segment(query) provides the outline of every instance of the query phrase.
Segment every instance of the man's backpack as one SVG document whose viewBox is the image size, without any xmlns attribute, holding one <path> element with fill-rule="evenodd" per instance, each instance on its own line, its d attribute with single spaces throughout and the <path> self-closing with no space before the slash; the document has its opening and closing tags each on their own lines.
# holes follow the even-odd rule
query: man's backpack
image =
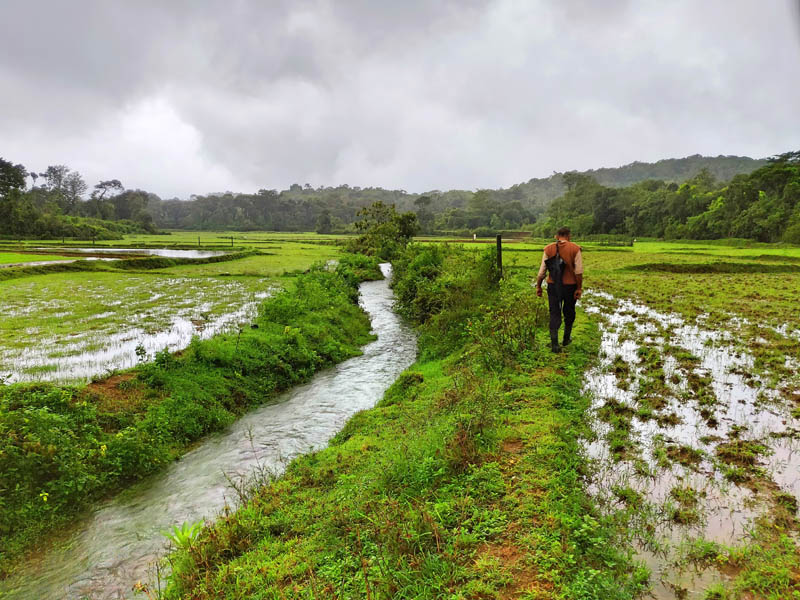
<svg viewBox="0 0 800 600">
<path fill-rule="evenodd" d="M 558 245 L 556 241 L 556 254 L 552 257 L 545 260 L 545 265 L 548 271 L 550 278 L 553 282 L 556 290 L 560 293 L 562 289 L 563 281 L 563 274 L 566 264 L 566 263 L 560 255 Z"/>
</svg>

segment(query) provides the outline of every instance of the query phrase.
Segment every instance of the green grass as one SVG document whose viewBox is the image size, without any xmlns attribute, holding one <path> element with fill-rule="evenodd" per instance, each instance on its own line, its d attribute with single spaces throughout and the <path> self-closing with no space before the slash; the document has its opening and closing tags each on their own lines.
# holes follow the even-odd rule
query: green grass
<svg viewBox="0 0 800 600">
<path fill-rule="evenodd" d="M 493 273 L 486 244 L 466 245 L 463 251 L 426 242 L 397 263 L 399 310 L 420 327 L 420 358 L 387 393 L 377 408 L 357 414 L 327 448 L 294 461 L 279 481 L 251 490 L 247 505 L 220 520 L 170 557 L 175 574 L 167 597 L 216 598 L 634 598 L 646 587 L 647 573 L 632 560 L 634 536 L 645 533 L 650 514 L 637 490 L 621 487 L 615 491 L 625 506 L 623 516 L 602 513 L 583 488 L 590 466 L 580 454 L 582 439 L 592 436 L 586 416 L 590 400 L 581 395 L 582 375 L 596 355 L 600 336 L 595 323 L 581 311 L 569 351 L 555 357 L 546 352 L 545 305 L 533 296 L 530 282 L 538 268 L 543 240 L 505 245 L 506 280 L 499 286 L 488 285 Z M 586 286 L 680 315 L 690 324 L 700 317 L 703 327 L 729 330 L 756 358 L 755 375 L 800 389 L 800 381 L 786 359 L 800 360 L 800 345 L 787 331 L 800 330 L 800 249 L 741 242 L 713 243 L 640 241 L 632 249 L 585 244 Z M 743 439 L 722 444 L 720 453 L 705 455 L 692 446 L 660 441 L 657 454 L 666 466 L 716 460 L 727 475 L 757 489 L 768 501 L 766 517 L 758 521 L 752 536 L 733 548 L 698 540 L 685 560 L 719 568 L 731 577 L 729 584 L 710 589 L 708 598 L 800 598 L 800 562 L 791 500 L 778 494 L 759 465 L 764 449 Z M 144 274 L 82 273 L 81 277 L 109 276 L 109 292 L 86 289 L 106 298 L 128 294 L 138 310 L 96 320 L 109 331 L 151 308 L 143 282 L 174 281 L 176 299 L 203 285 L 222 312 L 227 309 L 224 284 L 247 286 L 277 281 L 291 290 L 297 278 L 282 275 L 305 270 L 312 261 L 336 258 L 335 235 L 251 233 L 235 235 L 234 244 L 275 254 L 219 263 L 170 266 Z M 631 432 L 632 419 L 668 419 L 657 401 L 667 387 L 662 356 L 669 352 L 688 373 L 699 359 L 679 349 L 652 343 L 641 351 L 637 414 L 611 403 L 599 417 L 610 424 L 618 458 L 628 460 L 639 450 Z M 120 407 L 110 395 L 99 402 L 121 423 L 128 417 L 132 425 L 164 394 L 142 394 L 162 380 L 175 392 L 198 389 L 191 376 L 172 378 L 165 355 L 144 382 L 122 383 L 131 392 Z M 680 525 L 702 521 L 702 498 L 694 488 L 673 487 L 661 518 Z M 76 307 L 64 328 L 43 308 L 31 322 L 17 321 L 19 329 L 42 326 L 66 336 L 102 306 Z M 136 236 L 141 244 L 169 239 L 175 245 L 197 245 L 196 233 L 176 233 L 171 236 Z M 72 274 L 42 276 L 57 282 L 49 299 L 54 303 L 69 292 Z M 687 394 L 700 405 L 709 382 L 698 376 L 689 378 Z M 629 365 L 620 360 L 610 367 L 622 378 L 634 379 Z M 224 233 L 205 232 L 200 244 L 224 243 Z M 24 307 L 25 291 L 19 288 L 15 306 Z"/>
<path fill-rule="evenodd" d="M 273 277 L 306 269 L 315 262 L 333 260 L 339 257 L 341 253 L 339 247 L 328 245 L 308 245 L 285 242 L 269 242 L 260 247 L 268 254 L 255 256 L 232 262 L 201 265 L 182 265 L 163 270 L 163 272 L 183 276 L 217 276 L 234 275 L 264 277 Z"/>
<path fill-rule="evenodd" d="M 24 253 L 0 252 L 0 265 L 53 260 L 74 260 L 74 257 L 70 257 L 53 254 L 38 254 Z"/>
</svg>

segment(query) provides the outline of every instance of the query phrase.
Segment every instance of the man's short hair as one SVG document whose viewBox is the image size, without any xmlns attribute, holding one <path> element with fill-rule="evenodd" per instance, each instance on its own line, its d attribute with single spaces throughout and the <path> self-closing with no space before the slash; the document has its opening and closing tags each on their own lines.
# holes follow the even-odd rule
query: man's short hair
<svg viewBox="0 0 800 600">
<path fill-rule="evenodd" d="M 561 228 L 557 230 L 556 235 L 560 237 L 565 237 L 570 236 L 570 229 L 567 227 L 561 227 Z"/>
</svg>

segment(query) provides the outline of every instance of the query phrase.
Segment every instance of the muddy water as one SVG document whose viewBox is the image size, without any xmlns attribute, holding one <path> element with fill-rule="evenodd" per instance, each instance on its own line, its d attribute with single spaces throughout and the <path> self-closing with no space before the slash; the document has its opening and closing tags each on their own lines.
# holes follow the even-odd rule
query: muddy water
<svg viewBox="0 0 800 600">
<path fill-rule="evenodd" d="M 710 584 L 724 580 L 719 572 L 677 567 L 681 544 L 696 538 L 730 545 L 747 540 L 754 518 L 770 511 L 770 499 L 724 477 L 726 466 L 715 453 L 719 444 L 736 439 L 756 440 L 769 448 L 756 462 L 766 470 L 766 477 L 785 492 L 800 498 L 800 447 L 796 433 L 800 427 L 774 389 L 761 384 L 758 377 L 751 376 L 754 357 L 733 347 L 736 340 L 729 333 L 708 330 L 684 322 L 679 316 L 656 312 L 648 307 L 595 292 L 586 311 L 599 314 L 602 337 L 599 364 L 587 374 L 586 391 L 592 394 L 595 436 L 585 444 L 595 472 L 588 489 L 608 511 L 626 509 L 618 491 L 625 487 L 640 495 L 639 516 L 649 523 L 651 529 L 631 527 L 632 541 L 651 570 L 654 598 L 700 598 Z M 639 411 L 648 374 L 639 354 L 642 348 L 658 351 L 664 383 L 657 395 L 660 405 L 651 418 Z M 633 449 L 615 453 L 608 441 L 613 426 L 603 421 L 603 408 L 631 415 L 629 429 Z M 681 507 L 674 490 L 693 489 L 697 501 L 688 507 L 697 515 L 688 522 L 673 515 Z M 668 453 L 684 447 L 697 452 L 692 461 L 681 461 Z M 701 381 L 705 401 L 691 391 L 690 380 Z M 675 356 L 688 351 L 694 358 L 682 361 Z"/>
<path fill-rule="evenodd" d="M 16 352 L 10 352 L 3 361 L 2 373 L 10 372 L 7 382 L 41 381 L 64 382 L 87 381 L 93 377 L 111 371 L 128 369 L 136 366 L 140 359 L 137 353 L 143 350 L 148 360 L 164 349 L 175 352 L 186 348 L 194 337 L 205 339 L 226 331 L 235 331 L 236 327 L 254 320 L 259 303 L 272 294 L 272 290 L 254 293 L 251 300 L 244 303 L 236 310 L 206 319 L 200 317 L 211 310 L 211 304 L 202 302 L 197 305 L 178 307 L 165 328 L 155 331 L 149 331 L 142 327 L 125 328 L 103 336 L 101 347 L 87 350 L 86 345 L 95 341 L 96 333 L 90 329 L 83 335 L 77 335 L 71 343 L 33 345 Z M 139 315 L 134 315 L 132 322 L 140 321 Z M 103 313 L 93 318 L 105 317 L 109 313 Z M 202 292 L 198 289 L 197 297 L 202 298 Z"/>
<path fill-rule="evenodd" d="M 113 261 L 120 260 L 116 258 L 88 257 L 83 259 L 65 260 L 48 260 L 27 262 L 9 263 L 0 265 L 0 268 L 29 267 L 44 266 L 58 264 L 67 264 L 77 262 L 78 260 L 99 261 Z"/>
<path fill-rule="evenodd" d="M 176 524 L 212 517 L 233 500 L 227 477 L 242 477 L 262 466 L 279 473 L 287 461 L 300 454 L 322 448 L 355 412 L 372 407 L 398 375 L 415 360 L 416 342 L 413 334 L 392 311 L 392 295 L 386 280 L 361 284 L 361 304 L 371 317 L 373 330 L 379 338 L 363 348 L 364 354 L 319 374 L 308 384 L 295 388 L 274 403 L 250 412 L 227 431 L 211 437 L 159 475 L 138 484 L 98 509 L 80 525 L 72 538 L 12 580 L 0 583 L 0 597 L 10 600 L 35 598 L 39 600 L 74 598 L 109 599 L 128 598 L 134 582 L 152 580 L 154 560 L 165 549 L 165 539 L 160 532 Z"/>
<path fill-rule="evenodd" d="M 207 258 L 227 254 L 223 251 L 188 250 L 166 249 L 159 248 L 155 249 L 135 248 L 115 248 L 111 247 L 103 248 L 92 247 L 82 248 L 77 248 L 65 247 L 63 248 L 46 248 L 55 252 L 72 252 L 97 255 L 108 254 L 127 254 L 135 256 L 156 256 L 168 258 Z M 37 248 L 37 250 L 41 250 L 45 248 Z"/>
<path fill-rule="evenodd" d="M 140 256 L 156 256 L 168 258 L 207 258 L 224 255 L 223 251 L 156 249 L 108 248 L 37 248 L 37 250 L 48 250 L 55 254 L 64 253 L 78 253 L 92 255 L 85 258 L 78 258 L 71 260 L 40 260 L 36 261 L 1 264 L 0 268 L 27 267 L 44 266 L 56 264 L 67 264 L 76 262 L 80 260 L 92 260 L 113 261 L 120 260 L 120 257 L 110 258 L 102 258 L 104 254 Z"/>
</svg>

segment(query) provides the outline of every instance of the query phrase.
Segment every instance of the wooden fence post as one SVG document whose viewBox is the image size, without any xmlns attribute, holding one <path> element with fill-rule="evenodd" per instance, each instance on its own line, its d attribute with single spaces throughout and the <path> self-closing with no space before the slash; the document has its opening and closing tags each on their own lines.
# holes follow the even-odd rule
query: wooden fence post
<svg viewBox="0 0 800 600">
<path fill-rule="evenodd" d="M 502 277 L 503 272 L 502 257 L 502 237 L 499 233 L 496 237 L 497 257 L 497 261 L 498 277 Z"/>
</svg>

